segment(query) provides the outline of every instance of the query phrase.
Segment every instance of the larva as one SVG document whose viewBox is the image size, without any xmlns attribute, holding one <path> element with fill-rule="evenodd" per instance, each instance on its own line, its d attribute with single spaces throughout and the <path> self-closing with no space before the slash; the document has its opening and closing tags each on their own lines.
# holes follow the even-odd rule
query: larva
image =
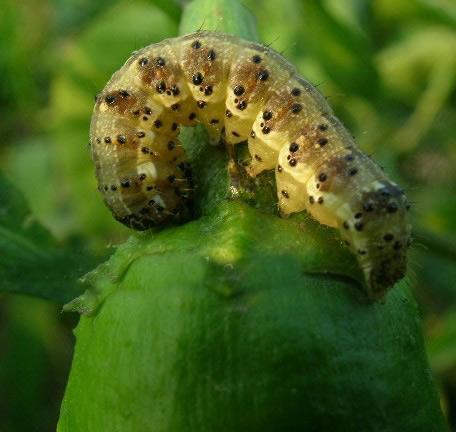
<svg viewBox="0 0 456 432">
<path fill-rule="evenodd" d="M 339 228 L 342 237 L 358 258 L 371 297 L 381 297 L 387 289 L 404 276 L 406 267 L 406 250 L 410 241 L 410 227 L 405 216 L 409 207 L 403 191 L 386 177 L 380 168 L 357 148 L 351 136 L 333 113 L 323 96 L 305 80 L 297 75 L 295 68 L 272 49 L 225 34 L 200 31 L 186 36 L 164 40 L 135 52 L 120 70 L 116 72 L 97 98 L 91 123 L 91 148 L 100 190 L 115 218 L 133 229 L 142 230 L 178 217 L 185 208 L 191 192 L 191 170 L 178 137 L 180 126 L 192 126 L 200 122 L 206 126 L 212 138 L 233 145 L 246 141 L 252 158 L 249 171 L 253 177 L 265 170 L 275 169 L 278 203 L 282 215 L 307 210 L 319 223 Z"/>
</svg>

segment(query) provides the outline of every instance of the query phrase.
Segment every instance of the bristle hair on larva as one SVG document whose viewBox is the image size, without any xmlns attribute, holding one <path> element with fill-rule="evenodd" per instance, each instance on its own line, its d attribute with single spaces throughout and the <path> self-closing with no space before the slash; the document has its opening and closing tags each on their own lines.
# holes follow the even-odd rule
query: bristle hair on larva
<svg viewBox="0 0 456 432">
<path fill-rule="evenodd" d="M 406 216 L 409 205 L 403 191 L 387 178 L 379 166 L 357 148 L 350 134 L 333 114 L 324 97 L 308 82 L 299 76 L 295 68 L 274 50 L 227 34 L 201 31 L 186 36 L 168 39 L 146 47 L 134 53 L 120 70 L 116 72 L 96 99 L 90 133 L 91 149 L 100 189 L 106 203 L 117 220 L 134 229 L 141 230 L 178 218 L 185 210 L 192 192 L 192 171 L 178 137 L 180 126 L 205 125 L 212 139 L 232 145 L 247 141 L 252 160 L 248 170 L 253 177 L 265 170 L 275 170 L 278 203 L 282 216 L 306 210 L 320 223 L 338 228 L 344 241 L 356 255 L 364 274 L 371 298 L 381 297 L 393 284 L 404 276 L 411 229 Z"/>
</svg>

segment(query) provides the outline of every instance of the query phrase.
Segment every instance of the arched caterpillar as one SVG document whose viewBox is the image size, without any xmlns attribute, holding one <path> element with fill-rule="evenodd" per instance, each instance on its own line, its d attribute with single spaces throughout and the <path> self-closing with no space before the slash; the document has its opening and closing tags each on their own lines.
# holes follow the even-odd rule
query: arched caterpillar
<svg viewBox="0 0 456 432">
<path fill-rule="evenodd" d="M 406 273 L 406 248 L 410 241 L 410 227 L 405 216 L 409 207 L 403 191 L 386 177 L 380 168 L 357 148 L 351 136 L 332 112 L 325 99 L 310 83 L 298 76 L 296 69 L 272 49 L 225 34 L 202 31 L 154 44 L 134 53 L 120 70 L 115 73 L 104 89 L 97 97 L 91 124 L 91 147 L 100 189 L 115 218 L 131 228 L 142 230 L 178 217 L 185 207 L 191 191 L 191 170 L 184 151 L 178 140 L 179 127 L 204 123 L 214 141 L 222 138 L 227 144 L 234 145 L 247 140 L 252 159 L 248 170 L 252 176 L 275 168 L 278 202 L 282 215 L 307 210 L 319 223 L 339 228 L 343 239 L 357 256 L 371 297 L 379 297 Z"/>
</svg>

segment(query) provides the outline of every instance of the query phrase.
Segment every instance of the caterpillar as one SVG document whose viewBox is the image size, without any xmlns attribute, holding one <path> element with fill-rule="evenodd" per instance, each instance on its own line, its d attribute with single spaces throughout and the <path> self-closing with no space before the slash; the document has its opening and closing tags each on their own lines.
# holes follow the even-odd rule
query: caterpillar
<svg viewBox="0 0 456 432">
<path fill-rule="evenodd" d="M 200 31 L 185 36 L 167 39 L 135 52 L 120 70 L 116 72 L 96 99 L 90 130 L 91 155 L 96 167 L 96 174 L 104 200 L 116 219 L 131 228 L 141 230 L 179 218 L 191 199 L 192 181 L 191 168 L 178 138 L 180 126 L 205 125 L 212 140 L 234 145 L 247 141 L 251 160 L 248 171 L 253 176 L 274 168 L 280 214 L 285 215 L 306 210 L 322 224 L 338 228 L 344 241 L 356 255 L 364 275 L 370 298 L 379 298 L 406 273 L 406 250 L 410 243 L 411 227 L 407 220 L 409 205 L 403 190 L 387 178 L 380 167 L 358 149 L 351 135 L 334 115 L 325 98 L 307 81 L 299 76 L 294 66 L 271 48 L 222 33 Z"/>
</svg>

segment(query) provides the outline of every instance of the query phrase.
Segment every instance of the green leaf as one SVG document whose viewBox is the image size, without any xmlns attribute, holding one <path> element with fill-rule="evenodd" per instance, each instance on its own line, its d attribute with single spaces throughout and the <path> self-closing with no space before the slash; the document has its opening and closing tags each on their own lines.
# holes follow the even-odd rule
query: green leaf
<svg viewBox="0 0 456 432">
<path fill-rule="evenodd" d="M 81 248 L 64 248 L 58 244 L 48 230 L 38 223 L 30 212 L 27 204 L 22 196 L 7 179 L 0 174 L 0 292 L 5 292 L 31 295 L 60 302 L 66 302 L 81 293 L 82 286 L 77 282 L 77 278 L 85 273 L 95 262 L 92 256 L 86 251 Z"/>
</svg>

